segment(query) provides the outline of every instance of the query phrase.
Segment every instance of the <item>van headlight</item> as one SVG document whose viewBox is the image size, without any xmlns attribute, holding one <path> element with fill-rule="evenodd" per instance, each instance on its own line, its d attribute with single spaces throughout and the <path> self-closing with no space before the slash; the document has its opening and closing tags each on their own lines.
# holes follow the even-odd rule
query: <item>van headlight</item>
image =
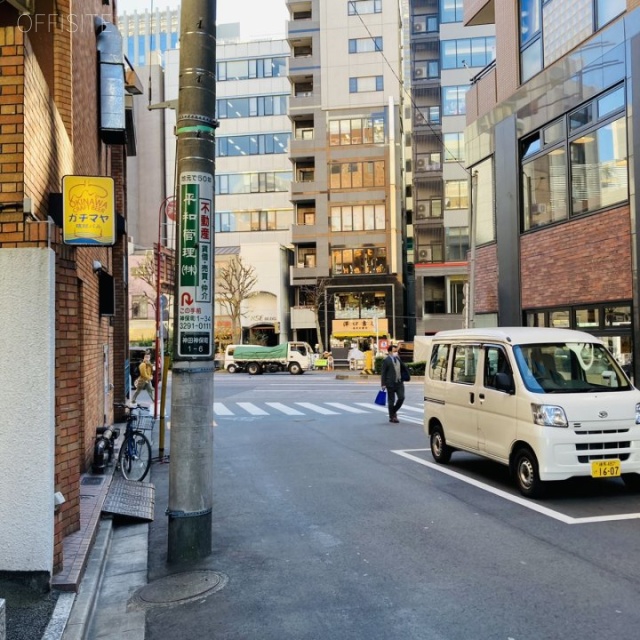
<svg viewBox="0 0 640 640">
<path fill-rule="evenodd" d="M 640 424 L 640 403 L 637 403 L 635 409 L 635 424 Z"/>
<path fill-rule="evenodd" d="M 541 426 L 556 427 L 560 427 L 564 428 L 568 427 L 568 423 L 565 412 L 562 407 L 550 405 L 532 403 L 531 405 L 534 423 Z M 636 421 L 638 418 L 638 412 L 639 404 L 636 411 Z"/>
</svg>

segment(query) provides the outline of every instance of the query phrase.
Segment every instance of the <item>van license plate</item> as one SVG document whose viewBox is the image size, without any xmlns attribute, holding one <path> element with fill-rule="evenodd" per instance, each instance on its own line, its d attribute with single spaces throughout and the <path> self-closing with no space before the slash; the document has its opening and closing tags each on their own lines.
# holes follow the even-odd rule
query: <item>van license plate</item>
<svg viewBox="0 0 640 640">
<path fill-rule="evenodd" d="M 591 475 L 595 478 L 601 478 L 616 477 L 621 475 L 620 464 L 620 460 L 614 459 L 609 460 L 591 461 Z"/>
</svg>

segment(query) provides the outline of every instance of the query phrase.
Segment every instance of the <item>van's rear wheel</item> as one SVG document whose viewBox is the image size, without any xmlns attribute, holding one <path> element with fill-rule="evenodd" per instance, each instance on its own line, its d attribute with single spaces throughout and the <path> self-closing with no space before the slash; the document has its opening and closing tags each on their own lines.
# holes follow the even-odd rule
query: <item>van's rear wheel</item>
<svg viewBox="0 0 640 640">
<path fill-rule="evenodd" d="M 295 375 L 301 374 L 302 372 L 302 368 L 299 363 L 293 362 L 291 363 L 290 363 L 288 368 L 290 373 L 290 374 Z"/>
<path fill-rule="evenodd" d="M 440 425 L 433 427 L 430 439 L 430 445 L 432 456 L 437 463 L 443 464 L 447 464 L 450 460 L 453 449 L 447 445 L 442 428 Z"/>
<path fill-rule="evenodd" d="M 534 498 L 541 498 L 544 494 L 544 483 L 540 480 L 537 459 L 531 450 L 527 448 L 520 448 L 515 455 L 515 460 L 514 471 L 516 483 L 519 490 L 525 497 Z"/>
<path fill-rule="evenodd" d="M 261 373 L 261 368 L 259 364 L 257 363 L 252 362 L 247 365 L 247 372 L 251 375 L 257 375 Z"/>
</svg>

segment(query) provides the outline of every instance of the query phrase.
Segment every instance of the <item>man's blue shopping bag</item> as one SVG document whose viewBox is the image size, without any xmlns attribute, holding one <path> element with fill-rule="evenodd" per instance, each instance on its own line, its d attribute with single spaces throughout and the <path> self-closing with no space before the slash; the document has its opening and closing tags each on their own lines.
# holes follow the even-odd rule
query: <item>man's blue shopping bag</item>
<svg viewBox="0 0 640 640">
<path fill-rule="evenodd" d="M 387 394 L 386 390 L 382 389 L 378 391 L 374 403 L 381 406 L 386 406 L 387 400 Z"/>
</svg>

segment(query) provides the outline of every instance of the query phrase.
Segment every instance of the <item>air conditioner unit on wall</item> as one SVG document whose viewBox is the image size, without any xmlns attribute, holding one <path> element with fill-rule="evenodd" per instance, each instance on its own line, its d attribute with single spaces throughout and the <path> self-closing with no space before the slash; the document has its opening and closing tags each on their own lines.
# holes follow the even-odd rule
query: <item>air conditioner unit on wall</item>
<svg viewBox="0 0 640 640">
<path fill-rule="evenodd" d="M 417 22 L 415 24 L 414 22 L 413 29 L 414 33 L 416 32 L 420 32 L 424 31 L 425 27 L 425 25 L 421 23 Z"/>
<path fill-rule="evenodd" d="M 417 207 L 417 219 L 422 219 L 427 217 L 427 206 L 424 204 L 419 204 Z"/>
<path fill-rule="evenodd" d="M 423 170 L 426 169 L 426 161 L 424 158 L 420 158 L 416 160 L 416 167 Z"/>
<path fill-rule="evenodd" d="M 416 78 L 420 78 L 425 77 L 426 73 L 426 69 L 422 67 L 416 67 L 415 70 L 415 76 Z"/>
<path fill-rule="evenodd" d="M 419 251 L 419 258 L 421 261 L 425 261 L 429 259 L 429 252 L 427 249 L 423 249 Z"/>
</svg>

